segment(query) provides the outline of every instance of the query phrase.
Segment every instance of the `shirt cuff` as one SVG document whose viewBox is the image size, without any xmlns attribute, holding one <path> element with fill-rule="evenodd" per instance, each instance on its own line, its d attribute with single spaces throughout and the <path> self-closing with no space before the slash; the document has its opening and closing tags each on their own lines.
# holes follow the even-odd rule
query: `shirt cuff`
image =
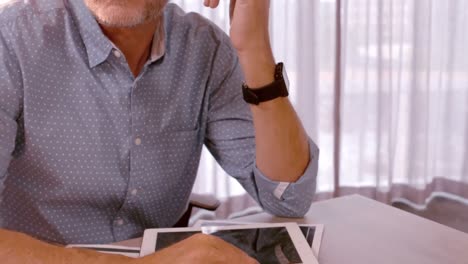
<svg viewBox="0 0 468 264">
<path fill-rule="evenodd" d="M 279 182 L 273 181 L 266 176 L 259 170 L 257 166 L 254 167 L 254 174 L 256 183 L 258 190 L 259 199 L 264 209 L 268 212 L 278 216 L 289 217 L 303 217 L 310 208 L 316 188 L 316 181 L 318 169 L 319 150 L 316 144 L 310 139 L 309 140 L 310 160 L 304 174 L 295 183 Z"/>
</svg>

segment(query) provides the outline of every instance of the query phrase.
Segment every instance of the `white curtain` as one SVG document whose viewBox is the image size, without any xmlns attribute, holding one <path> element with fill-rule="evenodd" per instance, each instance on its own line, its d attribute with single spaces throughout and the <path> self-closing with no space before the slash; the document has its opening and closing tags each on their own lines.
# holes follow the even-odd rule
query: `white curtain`
<svg viewBox="0 0 468 264">
<path fill-rule="evenodd" d="M 285 61 L 291 80 L 291 98 L 309 134 L 318 144 L 321 150 L 317 200 L 352 193 L 358 193 L 387 202 L 394 198 L 406 198 L 415 202 L 422 202 L 434 191 L 444 191 L 468 198 L 468 52 L 466 47 L 468 31 L 468 0 L 272 0 L 271 21 L 272 42 L 277 61 Z M 208 153 L 204 151 L 194 192 L 211 193 L 223 198 L 245 194 L 242 188 L 219 168 Z M 199 12 L 210 19 L 227 32 L 229 28 L 228 0 L 224 0 L 217 10 L 206 9 L 199 0 L 173 0 L 187 11 Z"/>
<path fill-rule="evenodd" d="M 341 67 L 337 68 L 341 82 L 337 86 L 340 94 L 341 132 L 339 187 L 353 187 L 364 194 L 386 201 L 396 197 L 402 197 L 420 203 L 433 191 L 442 191 L 468 197 L 468 106 L 468 52 L 466 48 L 468 29 L 468 0 L 341 0 L 341 35 L 339 55 Z"/>
</svg>

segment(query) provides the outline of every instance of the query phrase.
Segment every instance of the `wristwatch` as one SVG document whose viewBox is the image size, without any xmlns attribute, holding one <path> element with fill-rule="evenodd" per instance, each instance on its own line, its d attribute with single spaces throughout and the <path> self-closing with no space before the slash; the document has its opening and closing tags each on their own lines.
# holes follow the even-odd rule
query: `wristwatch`
<svg viewBox="0 0 468 264">
<path fill-rule="evenodd" d="M 260 103 L 270 101 L 280 97 L 288 97 L 289 93 L 288 91 L 289 85 L 289 81 L 283 62 L 276 65 L 275 71 L 274 82 L 266 86 L 257 89 L 253 89 L 249 88 L 246 84 L 243 84 L 242 90 L 244 99 L 247 103 L 255 105 L 259 105 Z"/>
</svg>

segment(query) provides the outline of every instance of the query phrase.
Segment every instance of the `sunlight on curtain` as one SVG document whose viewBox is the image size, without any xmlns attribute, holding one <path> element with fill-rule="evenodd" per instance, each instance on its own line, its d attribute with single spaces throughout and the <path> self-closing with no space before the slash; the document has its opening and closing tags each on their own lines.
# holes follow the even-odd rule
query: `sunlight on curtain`
<svg viewBox="0 0 468 264">
<path fill-rule="evenodd" d="M 343 5 L 343 37 L 342 50 L 345 55 L 343 60 L 342 107 L 342 136 L 340 186 L 372 186 L 383 192 L 389 192 L 395 184 L 405 184 L 418 189 L 425 189 L 436 177 L 468 183 L 467 157 L 468 137 L 467 107 L 468 97 L 468 53 L 466 49 L 468 30 L 468 1 L 462 0 L 439 1 L 397 0 L 388 1 L 368 0 L 344 0 Z"/>
</svg>

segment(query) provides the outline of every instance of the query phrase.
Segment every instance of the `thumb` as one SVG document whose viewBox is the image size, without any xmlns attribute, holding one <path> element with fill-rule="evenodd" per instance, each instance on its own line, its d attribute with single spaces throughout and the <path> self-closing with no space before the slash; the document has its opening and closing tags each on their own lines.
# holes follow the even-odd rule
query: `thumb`
<svg viewBox="0 0 468 264">
<path fill-rule="evenodd" d="M 234 14 L 237 1 L 238 0 L 231 0 L 230 3 L 230 8 L 229 12 L 230 16 L 230 23 L 232 23 L 232 21 Z"/>
</svg>

